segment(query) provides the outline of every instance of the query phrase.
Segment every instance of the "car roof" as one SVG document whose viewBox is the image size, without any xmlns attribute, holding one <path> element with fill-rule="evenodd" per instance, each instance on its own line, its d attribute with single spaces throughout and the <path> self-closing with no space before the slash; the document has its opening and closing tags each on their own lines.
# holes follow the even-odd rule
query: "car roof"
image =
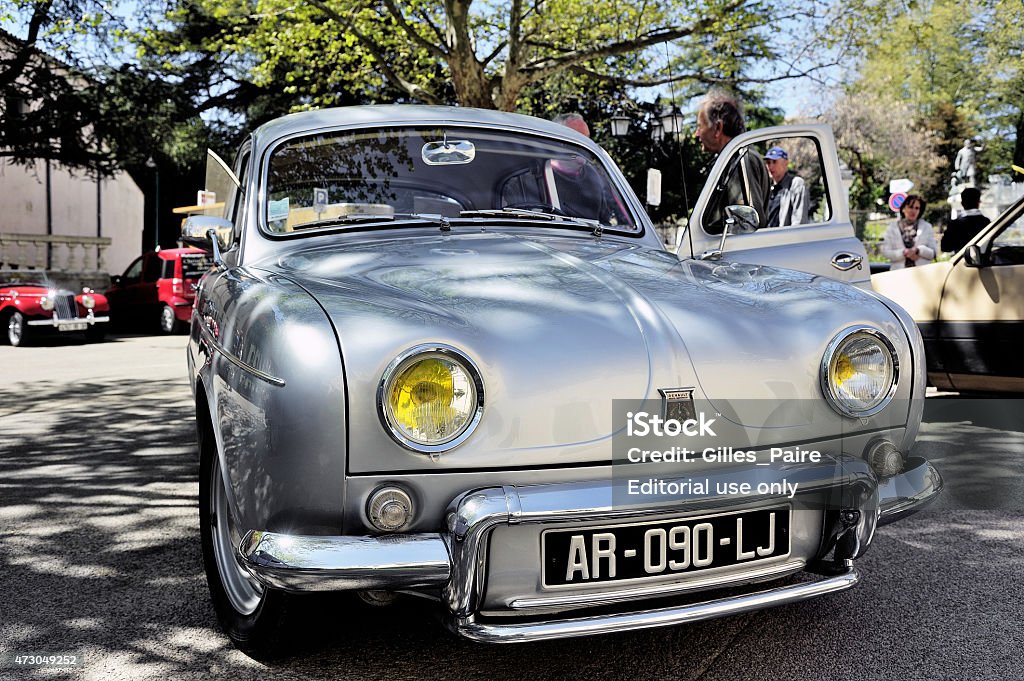
<svg viewBox="0 0 1024 681">
<path fill-rule="evenodd" d="M 262 125 L 253 134 L 254 143 L 258 148 L 277 139 L 303 133 L 312 133 L 320 130 L 355 127 L 399 125 L 481 125 L 535 132 L 550 136 L 564 138 L 596 148 L 596 144 L 586 137 L 559 123 L 521 114 L 466 107 L 410 105 L 395 104 L 391 105 L 371 105 L 329 108 L 290 114 Z"/>
</svg>

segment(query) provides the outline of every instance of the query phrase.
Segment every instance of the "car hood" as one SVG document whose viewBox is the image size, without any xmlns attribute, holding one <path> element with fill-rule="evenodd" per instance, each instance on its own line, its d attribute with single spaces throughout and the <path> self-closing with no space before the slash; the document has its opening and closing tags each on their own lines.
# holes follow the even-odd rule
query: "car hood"
<svg viewBox="0 0 1024 681">
<path fill-rule="evenodd" d="M 626 239 L 479 232 L 369 239 L 336 247 L 299 248 L 258 267 L 293 279 L 317 300 L 334 324 L 343 356 L 348 401 L 350 470 L 367 471 L 410 467 L 402 456 L 393 461 L 379 452 L 394 446 L 381 427 L 376 404 L 376 391 L 387 365 L 402 352 L 417 345 L 441 343 L 459 348 L 480 367 L 485 391 L 485 414 L 474 437 L 439 460 L 450 466 L 509 466 L 608 460 L 611 435 L 624 425 L 613 413 L 613 400 L 660 399 L 659 389 L 693 388 L 698 399 L 706 398 L 724 422 L 744 422 L 741 404 L 791 403 L 792 408 L 775 408 L 769 420 L 778 442 L 837 434 L 834 416 L 824 405 L 818 385 L 819 366 L 827 345 L 840 330 L 862 322 L 881 327 L 905 354 L 907 344 L 896 319 L 879 301 L 852 287 L 812 275 L 764 267 L 679 260 L 676 256 Z M 799 427 L 804 438 L 786 430 Z"/>
</svg>

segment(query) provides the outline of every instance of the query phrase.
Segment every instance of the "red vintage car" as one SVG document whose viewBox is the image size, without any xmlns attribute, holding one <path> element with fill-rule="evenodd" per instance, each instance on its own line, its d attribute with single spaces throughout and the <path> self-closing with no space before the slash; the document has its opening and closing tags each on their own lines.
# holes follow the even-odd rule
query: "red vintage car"
<svg viewBox="0 0 1024 681">
<path fill-rule="evenodd" d="M 5 329 L 7 333 L 2 337 L 13 346 L 20 346 L 30 342 L 37 334 L 81 332 L 89 342 L 101 341 L 105 334 L 109 308 L 106 298 L 85 287 L 80 294 L 43 283 L 31 282 L 0 282 L 0 328 Z"/>
<path fill-rule="evenodd" d="M 197 248 L 172 248 L 145 253 L 130 264 L 123 274 L 113 277 L 112 286 L 106 291 L 115 321 L 119 324 L 135 321 L 150 324 L 158 321 L 160 329 L 165 333 L 176 333 L 185 329 L 191 318 L 192 306 L 198 281 L 210 267 L 209 254 Z"/>
</svg>

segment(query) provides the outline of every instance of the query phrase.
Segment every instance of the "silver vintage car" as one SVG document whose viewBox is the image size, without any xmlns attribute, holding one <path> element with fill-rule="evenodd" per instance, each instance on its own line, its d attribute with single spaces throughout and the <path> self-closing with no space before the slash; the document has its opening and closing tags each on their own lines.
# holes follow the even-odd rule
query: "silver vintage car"
<svg viewBox="0 0 1024 681">
<path fill-rule="evenodd" d="M 706 192 L 715 192 L 732 152 L 788 138 L 811 149 L 817 206 L 808 225 L 753 233 L 749 208 L 732 206 L 722 235 L 701 229 L 702 195 L 676 255 L 666 250 L 640 203 L 603 149 L 566 127 L 525 116 L 461 108 L 380 105 L 293 114 L 259 127 L 241 147 L 232 166 L 216 159 L 207 184 L 226 200 L 224 217 L 194 216 L 183 227 L 183 239 L 212 251 L 214 266 L 199 283 L 187 352 L 201 451 L 201 538 L 207 577 L 218 618 L 236 646 L 256 656 L 273 651 L 294 593 L 332 591 L 413 593 L 433 599 L 449 628 L 461 636 L 488 642 L 532 641 L 679 624 L 803 600 L 852 587 L 859 579 L 855 564 L 880 526 L 918 509 L 940 492 L 941 478 L 927 461 L 909 455 L 921 422 L 925 381 L 921 337 L 912 319 L 898 307 L 856 285 L 860 253 L 840 253 L 852 238 L 831 132 L 820 125 L 760 131 L 734 140 L 714 168 Z M 786 240 L 803 248 L 804 272 L 777 267 Z M 813 265 L 815 244 L 824 255 L 821 273 Z"/>
</svg>

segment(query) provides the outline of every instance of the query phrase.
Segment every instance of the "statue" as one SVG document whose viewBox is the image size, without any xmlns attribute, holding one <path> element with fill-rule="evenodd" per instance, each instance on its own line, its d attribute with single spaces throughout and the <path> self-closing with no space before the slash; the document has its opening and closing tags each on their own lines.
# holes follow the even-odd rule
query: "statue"
<svg viewBox="0 0 1024 681">
<path fill-rule="evenodd" d="M 957 153 L 954 164 L 954 169 L 953 184 L 966 184 L 970 186 L 976 186 L 977 162 L 977 152 L 982 150 L 982 147 L 975 147 L 972 139 L 965 139 L 963 146 Z"/>
</svg>

